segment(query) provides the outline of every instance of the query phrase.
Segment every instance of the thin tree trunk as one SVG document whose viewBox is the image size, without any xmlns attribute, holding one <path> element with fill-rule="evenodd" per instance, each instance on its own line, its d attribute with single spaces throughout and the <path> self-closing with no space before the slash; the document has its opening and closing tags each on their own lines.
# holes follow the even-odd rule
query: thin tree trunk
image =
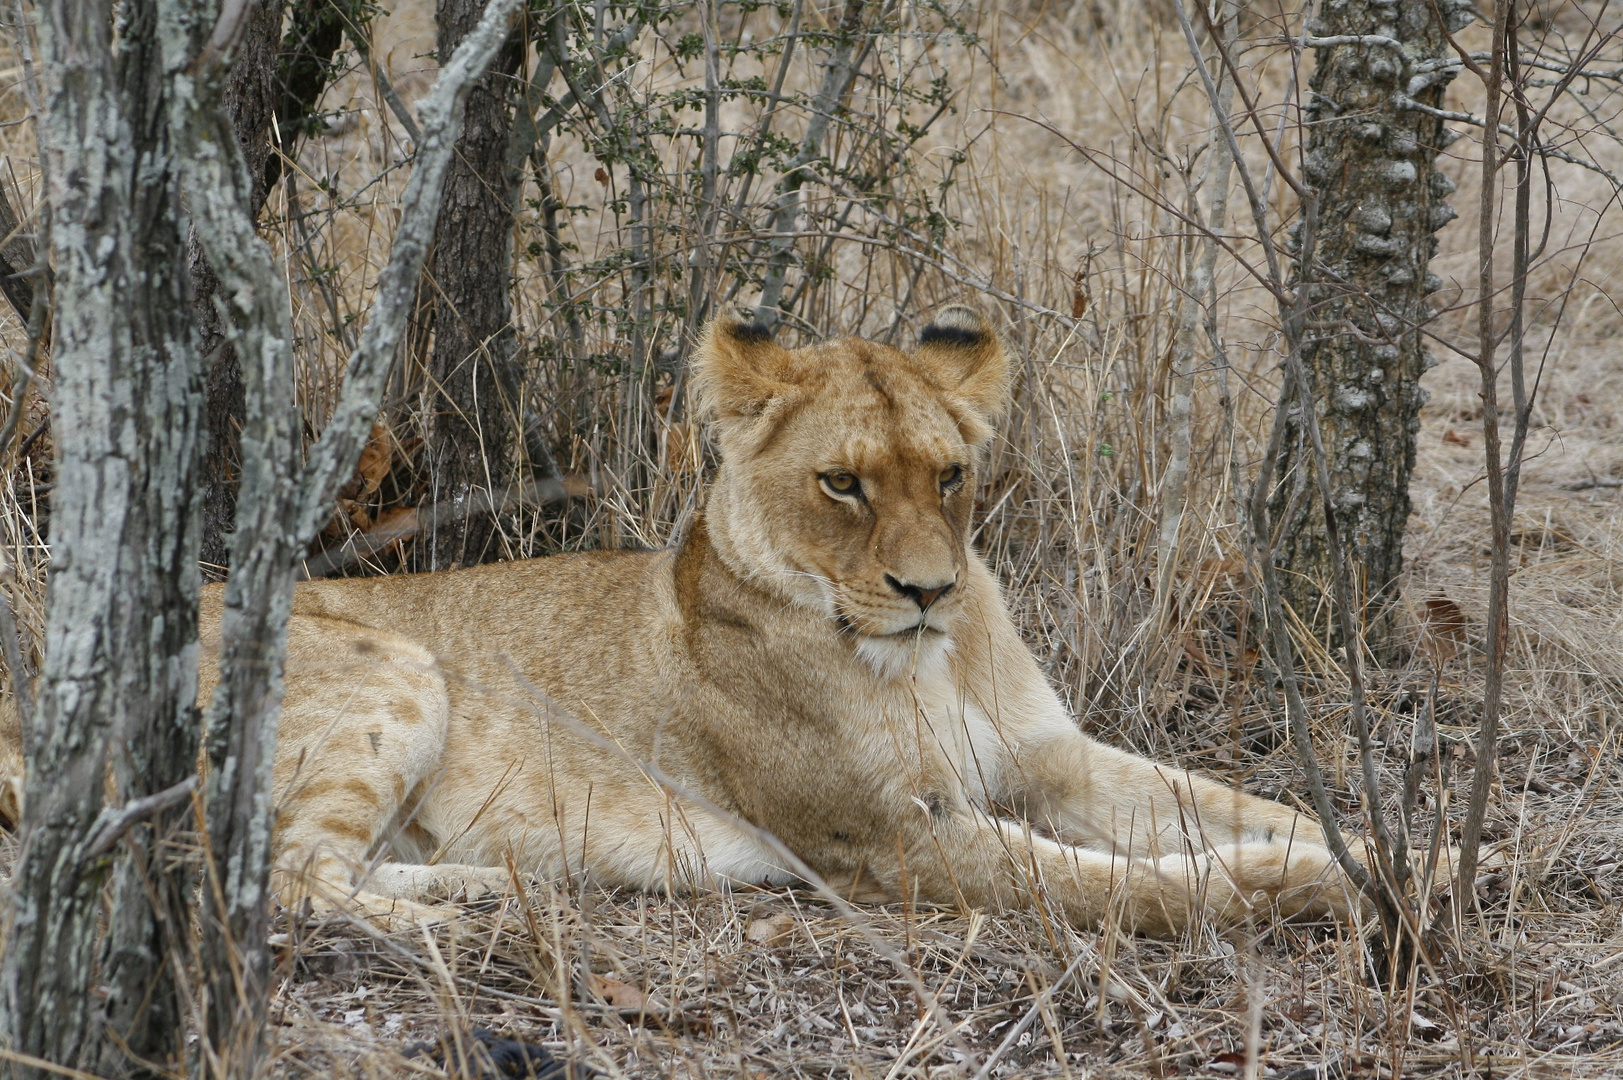
<svg viewBox="0 0 1623 1080">
<path fill-rule="evenodd" d="M 436 226 L 429 287 L 433 290 L 434 345 L 429 367 L 431 414 L 429 418 L 427 449 L 431 481 L 429 505 L 445 503 L 458 508 L 423 538 L 422 568 L 434 570 L 482 562 L 498 556 L 494 518 L 476 508 L 489 503 L 474 496 L 506 484 L 516 420 L 522 413 L 516 341 L 511 322 L 509 291 L 514 200 L 521 165 L 510 166 L 507 152 L 513 116 L 509 98 L 523 54 L 523 34 L 513 34 L 500 51 L 489 73 L 472 88 Z M 449 56 L 475 24 L 483 10 L 483 0 L 440 0 L 437 8 L 439 56 Z"/>
<path fill-rule="evenodd" d="M 811 104 L 810 115 L 799 151 L 779 180 L 776 204 L 769 226 L 772 236 L 767 245 L 766 268 L 755 321 L 769 329 L 775 328 L 785 313 L 780 308 L 802 208 L 801 189 L 810 178 L 805 170 L 823 154 L 823 142 L 840 102 L 849 91 L 866 52 L 857 48 L 866 0 L 846 0 L 823 81 Z"/>
<path fill-rule="evenodd" d="M 1189 194 L 1189 212 L 1196 221 L 1204 220 L 1205 230 L 1198 240 L 1191 237 L 1185 264 L 1185 279 L 1179 299 L 1172 369 L 1172 401 L 1168 420 L 1170 448 L 1169 463 L 1162 483 L 1157 562 L 1156 607 L 1157 639 L 1168 640 L 1173 585 L 1177 568 L 1191 446 L 1191 416 L 1196 354 L 1203 336 L 1214 346 L 1211 336 L 1203 334 L 1201 311 L 1205 307 L 1209 321 L 1214 318 L 1216 264 L 1220 248 L 1217 239 L 1226 219 L 1233 164 L 1226 143 L 1220 137 L 1212 141 L 1200 186 Z M 1214 29 L 1223 41 L 1232 43 L 1238 29 L 1238 11 L 1231 2 L 1219 6 Z M 1227 116 L 1234 96 L 1234 77 L 1219 63 L 1213 65 L 1218 72 L 1219 107 Z M 1198 193 L 1208 191 L 1207 211 L 1202 215 Z"/>
<path fill-rule="evenodd" d="M 310 120 L 335 72 L 334 60 L 347 32 L 359 33 L 368 16 L 354 0 L 294 0 L 287 36 L 281 34 L 287 0 L 263 0 L 253 6 L 233 56 L 221 103 L 251 177 L 250 210 L 256 222 L 271 190 L 283 174 L 283 156 L 294 154 L 299 137 L 310 133 Z M 227 563 L 241 467 L 240 434 L 246 413 L 241 363 L 225 336 L 214 302 L 219 283 L 194 239 L 190 252 L 201 353 L 209 363 L 207 418 L 209 441 L 205 464 L 202 557 L 205 563 L 223 568 Z"/>
<path fill-rule="evenodd" d="M 1454 186 L 1434 165 L 1448 138 L 1439 117 L 1404 107 L 1409 97 L 1436 108 L 1453 69 L 1430 64 L 1449 49 L 1437 17 L 1438 6 L 1453 27 L 1469 19 L 1469 6 L 1453 0 L 1435 6 L 1430 0 L 1350 0 L 1323 8 L 1310 29 L 1318 54 L 1310 94 L 1305 178 L 1320 194 L 1319 240 L 1302 351 L 1329 463 L 1334 502 L 1354 569 L 1370 645 L 1378 656 L 1391 656 L 1390 614 L 1400 572 L 1420 409 L 1426 397 L 1418 382 L 1429 362 L 1420 329 L 1434 314 L 1425 297 L 1438 286 L 1427 266 L 1437 247 L 1433 233 L 1456 215 L 1444 200 Z M 1320 501 L 1312 497 L 1312 452 L 1299 419 L 1289 425 L 1270 511 L 1277 530 L 1276 549 L 1286 599 L 1301 616 L 1339 642 L 1327 587 L 1333 576 Z"/>
<path fill-rule="evenodd" d="M 47 601 L 46 652 L 35 727 L 25 738 L 28 773 L 22 851 L 13 879 L 14 921 L 4 960 L 0 1015 L 6 1046 L 33 1057 L 101 1072 L 122 1071 L 128 1060 L 107 1038 L 156 1063 L 174 1065 L 182 1049 L 180 1004 L 167 962 L 171 931 L 188 927 L 189 873 L 159 847 L 164 832 L 188 819 L 172 798 L 142 799 L 184 780 L 195 766 L 196 625 L 201 379 L 184 292 L 185 239 L 178 215 L 175 169 L 163 119 L 168 71 L 178 61 L 150 0 L 128 0 L 119 6 L 119 42 L 114 52 L 112 5 L 106 0 L 64 0 L 41 6 L 46 102 L 38 123 L 56 269 L 54 432 L 59 465 L 52 517 L 53 562 Z M 95 947 L 104 885 L 121 835 L 126 841 L 114 879 L 113 905 L 99 965 Z M 103 806 L 109 767 L 118 800 L 130 800 L 123 813 Z M 18 1067 L 18 1077 L 48 1074 Z"/>
<path fill-rule="evenodd" d="M 1474 903 L 1478 850 L 1496 769 L 1507 648 L 1511 531 L 1520 461 L 1528 420 L 1521 337 L 1522 317 L 1519 310 L 1512 317 L 1515 335 L 1512 347 L 1514 418 L 1513 451 L 1507 478 L 1498 402 L 1499 375 L 1495 251 L 1503 161 L 1497 134 L 1507 102 L 1506 67 L 1514 42 L 1516 0 L 1496 0 L 1493 7 L 1492 48 L 1486 71 L 1478 245 L 1478 365 L 1484 441 L 1483 452 L 1490 509 L 1489 597 L 1483 706 L 1478 725 L 1474 771 L 1462 834 L 1460 868 L 1462 899 L 1453 910 L 1457 919 Z M 1518 184 L 1513 252 L 1512 299 L 1518 310 L 1524 301 L 1527 266 L 1528 211 L 1525 173 Z M 1520 144 L 1510 152 L 1525 155 L 1533 137 L 1520 112 Z"/>
<path fill-rule="evenodd" d="M 292 397 L 292 342 L 288 295 L 249 214 L 248 174 L 218 110 L 219 74 L 203 65 L 191 100 L 177 101 L 173 122 L 184 132 L 186 186 L 199 235 L 229 294 L 248 303 L 232 333 L 251 380 L 244 440 L 246 466 L 221 627 L 220 676 L 207 716 L 209 874 L 202 925 L 207 1021 L 204 1067 L 213 1076 L 251 1076 L 261 1066 L 269 976 L 269 866 L 274 818 L 271 775 L 283 686 L 283 655 L 297 558 L 329 516 L 337 488 L 350 474 L 373 422 L 424 261 L 468 88 L 499 48 L 518 0 L 492 0 L 481 22 L 447 63 L 421 107 L 422 140 L 402 204 L 400 223 L 367 325 L 351 358 L 335 416 L 300 468 L 301 422 Z"/>
</svg>

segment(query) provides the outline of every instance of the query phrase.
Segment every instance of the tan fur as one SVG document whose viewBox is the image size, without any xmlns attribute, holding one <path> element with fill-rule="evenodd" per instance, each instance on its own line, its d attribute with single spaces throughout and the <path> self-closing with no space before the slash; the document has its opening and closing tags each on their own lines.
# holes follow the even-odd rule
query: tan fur
<svg viewBox="0 0 1623 1080">
<path fill-rule="evenodd" d="M 854 894 L 996 908 L 1045 901 L 1079 924 L 1098 925 L 1113 915 L 1140 932 L 1176 933 L 1202 914 L 1228 923 L 1254 912 L 1345 913 L 1352 903 L 1313 822 L 1285 807 L 1105 746 L 1082 735 L 1017 634 L 996 580 L 968 542 L 977 469 L 1008 395 L 1009 362 L 994 333 L 973 311 L 945 310 L 911 353 L 851 338 L 788 352 L 738 321 L 714 323 L 697 353 L 695 378 L 723 459 L 702 511 L 674 550 L 566 555 L 431 575 L 311 582 L 296 591 L 278 759 L 278 885 L 285 900 L 306 893 L 383 908 L 504 888 L 515 872 L 656 890 L 794 879 L 772 849 L 736 821 L 770 831 L 819 875 Z M 725 813 L 718 816 L 649 778 L 646 762 Z M 217 637 L 221 592 L 208 590 L 204 611 L 205 653 Z M 850 475 L 861 496 L 833 491 Z"/>
</svg>

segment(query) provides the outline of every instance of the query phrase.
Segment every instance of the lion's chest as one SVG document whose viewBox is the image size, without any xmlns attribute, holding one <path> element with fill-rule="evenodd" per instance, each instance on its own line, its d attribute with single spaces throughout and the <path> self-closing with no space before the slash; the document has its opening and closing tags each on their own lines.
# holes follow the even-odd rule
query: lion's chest
<svg viewBox="0 0 1623 1080">
<path fill-rule="evenodd" d="M 880 727 L 889 752 L 915 772 L 920 791 L 939 792 L 943 787 L 956 789 L 963 799 L 985 810 L 1000 796 L 1008 757 L 1006 744 L 986 710 L 958 685 L 945 655 L 919 663 L 913 672 L 876 693 L 872 701 L 880 708 Z"/>
</svg>

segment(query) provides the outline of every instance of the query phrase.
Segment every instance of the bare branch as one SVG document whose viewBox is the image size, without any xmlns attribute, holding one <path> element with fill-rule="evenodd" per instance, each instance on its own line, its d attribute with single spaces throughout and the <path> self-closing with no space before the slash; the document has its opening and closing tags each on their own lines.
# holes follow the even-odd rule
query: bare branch
<svg viewBox="0 0 1623 1080">
<path fill-rule="evenodd" d="M 1500 439 L 1495 319 L 1495 251 L 1500 164 L 1497 140 L 1489 138 L 1481 140 L 1482 187 L 1479 212 L 1478 355 L 1484 448 L 1490 510 L 1490 550 L 1487 660 L 1482 715 L 1479 719 L 1475 771 L 1461 839 L 1459 909 L 1474 902 L 1474 882 L 1480 840 L 1495 768 L 1508 628 L 1510 521 Z M 1485 83 L 1485 126 L 1497 131 L 1504 98 L 1504 67 L 1514 0 L 1495 0 L 1492 47 Z"/>
<path fill-rule="evenodd" d="M 1174 0 L 1175 10 L 1211 108 L 1214 121 L 1218 124 L 1246 193 L 1256 231 L 1256 238 L 1262 247 L 1270 278 L 1278 290 L 1275 296 L 1283 294 L 1284 278 L 1268 224 L 1268 212 L 1245 161 L 1227 110 L 1201 52 L 1183 0 Z M 1237 73 L 1230 70 L 1231 77 L 1238 89 Z"/>
<path fill-rule="evenodd" d="M 115 844 L 134 826 L 190 798 L 198 786 L 198 777 L 194 774 L 169 787 L 151 795 L 129 801 L 119 808 L 104 808 L 87 840 L 83 856 L 86 860 L 95 860 L 110 852 Z"/>
<path fill-rule="evenodd" d="M 211 71 L 223 62 L 236 42 L 247 21 L 247 15 L 252 6 L 251 0 L 224 0 L 213 30 L 192 66 L 193 73 L 202 73 Z"/>
<path fill-rule="evenodd" d="M 500 495 L 482 490 L 471 493 L 472 506 L 467 500 L 443 500 L 430 506 L 409 512 L 401 519 L 352 536 L 343 543 L 302 562 L 298 572 L 298 580 L 311 580 L 353 567 L 396 542 L 418 534 L 431 533 L 437 524 L 468 513 L 495 514 L 509 512 L 520 507 L 562 502 L 583 493 L 583 489 L 570 489 L 573 482 L 545 476 L 512 486 Z"/>
<path fill-rule="evenodd" d="M 822 146 L 838 102 L 848 93 L 866 50 L 855 52 L 866 0 L 847 0 L 824 79 L 810 107 L 811 116 L 797 154 L 785 169 L 779 182 L 777 204 L 769 224 L 774 237 L 768 243 L 767 270 L 756 312 L 757 322 L 768 327 L 774 327 L 782 317 L 779 305 L 792 255 L 793 242 L 784 238 L 795 230 L 801 209 L 800 191 L 807 178 L 806 170 L 822 153 Z"/>
</svg>

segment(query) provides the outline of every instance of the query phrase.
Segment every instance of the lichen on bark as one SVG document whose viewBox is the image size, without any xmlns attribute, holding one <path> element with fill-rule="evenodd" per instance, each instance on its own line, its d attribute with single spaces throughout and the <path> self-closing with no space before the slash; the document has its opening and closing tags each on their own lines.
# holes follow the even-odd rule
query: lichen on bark
<svg viewBox="0 0 1623 1080">
<path fill-rule="evenodd" d="M 124 833 L 120 848 L 95 840 L 113 807 L 154 794 L 193 772 L 196 754 L 198 475 L 201 448 L 202 376 L 185 299 L 184 234 L 175 195 L 177 169 L 164 121 L 168 80 L 176 59 L 152 1 L 63 0 L 39 6 L 44 98 L 38 126 L 55 285 L 53 427 L 57 472 L 51 507 L 52 564 L 47 597 L 45 655 L 34 722 L 25 734 L 27 777 L 19 859 L 9 884 L 13 914 L 0 983 L 0 1042 L 15 1052 L 104 1075 L 121 1075 L 137 1057 L 167 1068 L 181 1060 L 182 1006 L 168 954 L 173 928 L 186 926 L 192 880 L 186 863 L 166 850 L 164 832 L 189 822 L 188 808 L 172 807 Z M 13 1063 L 18 1078 L 48 1073 Z"/>
<path fill-rule="evenodd" d="M 1312 262 L 1302 275 L 1311 303 L 1301 349 L 1325 445 L 1335 512 L 1360 591 L 1367 639 L 1378 657 L 1395 656 L 1391 611 L 1398 588 L 1420 409 L 1426 397 L 1419 381 L 1429 362 L 1421 327 L 1434 316 L 1428 297 L 1440 284 L 1428 267 L 1437 245 L 1434 233 L 1457 215 L 1445 200 L 1455 187 L 1436 167 L 1438 154 L 1453 138 L 1435 112 L 1453 72 L 1439 13 L 1455 31 L 1473 18 L 1465 0 L 1330 0 L 1309 26 L 1310 44 L 1318 42 L 1310 85 L 1303 179 L 1318 195 L 1318 221 Z M 1312 450 L 1302 424 L 1295 418 L 1289 424 L 1270 503 L 1276 561 L 1284 572 L 1286 600 L 1319 636 L 1338 641 L 1329 601 L 1331 572 L 1322 507 L 1312 487 Z"/>
</svg>

